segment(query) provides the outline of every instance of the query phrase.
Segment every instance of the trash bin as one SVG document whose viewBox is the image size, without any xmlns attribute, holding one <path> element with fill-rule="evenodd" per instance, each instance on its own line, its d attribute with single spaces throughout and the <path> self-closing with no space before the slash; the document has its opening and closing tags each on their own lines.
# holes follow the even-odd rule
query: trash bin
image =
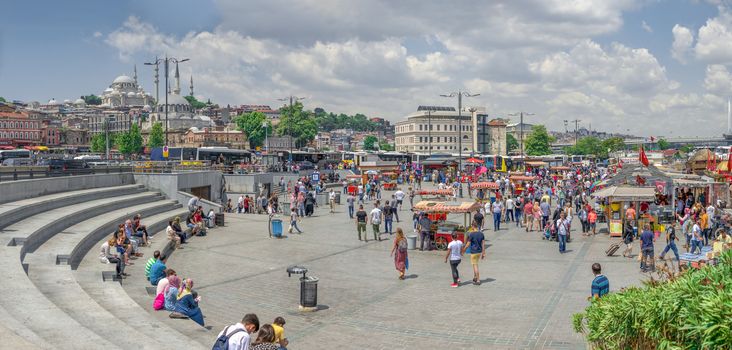
<svg viewBox="0 0 732 350">
<path fill-rule="evenodd" d="M 317 277 L 309 276 L 304 276 L 300 278 L 301 285 L 300 302 L 300 306 L 307 308 L 312 308 L 317 307 L 317 285 L 319 280 Z"/>
<path fill-rule="evenodd" d="M 335 195 L 335 203 L 340 205 L 341 203 L 341 193 L 339 192 L 338 191 Z"/>
<path fill-rule="evenodd" d="M 416 249 L 417 235 L 409 235 L 408 237 L 407 235 L 408 250 L 414 250 Z"/>
<path fill-rule="evenodd" d="M 272 219 L 271 221 L 271 225 L 272 235 L 275 237 L 282 237 L 283 231 L 283 229 L 282 220 L 278 219 Z"/>
<path fill-rule="evenodd" d="M 215 216 L 215 225 L 218 226 L 224 226 L 225 221 L 224 216 L 225 216 L 224 213 L 216 213 Z"/>
</svg>

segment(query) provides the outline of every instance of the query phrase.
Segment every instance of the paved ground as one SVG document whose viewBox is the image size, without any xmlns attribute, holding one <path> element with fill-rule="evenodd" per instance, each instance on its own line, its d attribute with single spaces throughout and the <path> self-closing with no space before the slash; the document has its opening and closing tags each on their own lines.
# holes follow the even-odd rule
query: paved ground
<svg viewBox="0 0 732 350">
<path fill-rule="evenodd" d="M 573 228 L 573 242 L 568 244 L 568 253 L 560 256 L 556 242 L 542 241 L 538 233 L 527 233 L 511 224 L 497 233 L 490 229 L 485 232 L 489 245 L 487 257 L 481 264 L 482 285 L 465 284 L 459 288 L 451 288 L 450 268 L 443 260 L 444 252 L 410 251 L 408 279 L 400 282 L 389 254 L 392 241 L 358 242 L 354 224 L 348 218 L 346 205 L 340 205 L 335 214 L 328 214 L 327 208 L 317 209 L 315 217 L 305 219 L 300 226 L 306 233 L 282 239 L 268 239 L 266 216 L 227 214 L 227 227 L 212 230 L 208 237 L 196 240 L 174 254 L 168 263 L 181 277 L 192 277 L 202 298 L 201 306 L 208 324 L 216 331 L 226 325 L 240 320 L 245 313 L 257 313 L 264 324 L 281 315 L 287 320 L 286 333 L 293 349 L 347 348 L 380 349 L 429 349 L 445 347 L 471 349 L 585 349 L 583 338 L 571 330 L 571 315 L 585 308 L 592 274 L 590 264 L 600 261 L 614 291 L 643 280 L 636 261 L 620 257 L 606 257 L 604 253 L 610 239 L 603 235 L 585 239 Z M 292 264 L 302 264 L 310 269 L 312 275 L 320 278 L 318 300 L 321 310 L 313 313 L 298 313 L 299 283 L 296 277 L 288 278 L 285 268 Z M 394 225 L 411 230 L 411 216 L 407 205 L 402 212 L 402 222 Z M 459 267 L 464 281 L 472 278 L 469 262 L 465 261 Z M 450 219 L 462 221 L 462 216 Z"/>
</svg>

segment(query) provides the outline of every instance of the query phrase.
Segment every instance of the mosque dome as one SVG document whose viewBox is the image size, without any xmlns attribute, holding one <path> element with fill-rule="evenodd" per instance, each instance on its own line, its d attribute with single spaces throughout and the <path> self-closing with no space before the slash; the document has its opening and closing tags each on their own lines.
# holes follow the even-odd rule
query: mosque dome
<svg viewBox="0 0 732 350">
<path fill-rule="evenodd" d="M 71 100 L 67 99 L 65 99 L 64 102 L 64 104 L 71 104 Z"/>
<path fill-rule="evenodd" d="M 113 83 L 133 83 L 135 82 L 133 78 L 130 77 L 125 75 L 121 75 L 114 79 Z"/>
<path fill-rule="evenodd" d="M 48 101 L 48 105 L 56 105 L 60 104 L 54 99 L 52 99 Z"/>
<path fill-rule="evenodd" d="M 81 99 L 83 98 L 79 98 L 73 102 L 75 103 L 73 104 L 81 106 L 85 106 L 86 104 L 85 100 Z"/>
<path fill-rule="evenodd" d="M 143 111 L 150 112 L 151 110 L 151 106 L 149 105 L 144 105 L 143 107 Z"/>
<path fill-rule="evenodd" d="M 129 97 L 134 97 L 137 95 L 133 92 L 128 92 L 127 95 Z"/>
<path fill-rule="evenodd" d="M 168 98 L 167 96 L 168 101 L 168 105 L 184 105 L 189 106 L 190 104 L 185 98 L 178 94 L 168 94 Z M 159 101 L 164 105 L 165 104 L 165 100 L 161 100 L 163 101 Z"/>
</svg>

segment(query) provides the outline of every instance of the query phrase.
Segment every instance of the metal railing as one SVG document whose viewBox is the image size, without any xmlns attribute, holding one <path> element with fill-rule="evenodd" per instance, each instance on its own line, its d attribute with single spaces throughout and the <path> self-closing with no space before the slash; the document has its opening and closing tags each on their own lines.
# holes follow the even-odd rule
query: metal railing
<svg viewBox="0 0 732 350">
<path fill-rule="evenodd" d="M 31 166 L 29 167 L 0 167 L 0 182 L 54 177 L 79 175 L 102 174 L 122 173 L 131 172 L 133 167 L 129 166 L 105 166 L 89 168 L 59 169 L 52 169 L 49 167 Z"/>
</svg>

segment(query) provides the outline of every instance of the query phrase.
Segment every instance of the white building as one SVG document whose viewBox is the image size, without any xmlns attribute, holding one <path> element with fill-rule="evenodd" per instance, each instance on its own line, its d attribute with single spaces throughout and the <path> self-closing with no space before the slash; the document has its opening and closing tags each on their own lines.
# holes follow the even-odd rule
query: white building
<svg viewBox="0 0 732 350">
<path fill-rule="evenodd" d="M 457 154 L 461 151 L 458 145 L 462 144 L 462 154 L 468 154 L 473 152 L 473 125 L 470 111 L 463 112 L 461 118 L 458 117 L 458 111 L 451 107 L 425 106 L 419 106 L 417 111 L 408 115 L 406 119 L 395 124 L 395 146 L 397 152 L 410 152 L 423 154 L 436 153 L 448 153 Z"/>
<path fill-rule="evenodd" d="M 115 78 L 111 85 L 101 93 L 102 106 L 109 107 L 138 107 L 151 106 L 154 102 L 152 96 L 144 91 L 141 86 L 138 85 L 136 67 L 134 68 L 134 78 L 126 75 L 122 75 Z"/>
</svg>

